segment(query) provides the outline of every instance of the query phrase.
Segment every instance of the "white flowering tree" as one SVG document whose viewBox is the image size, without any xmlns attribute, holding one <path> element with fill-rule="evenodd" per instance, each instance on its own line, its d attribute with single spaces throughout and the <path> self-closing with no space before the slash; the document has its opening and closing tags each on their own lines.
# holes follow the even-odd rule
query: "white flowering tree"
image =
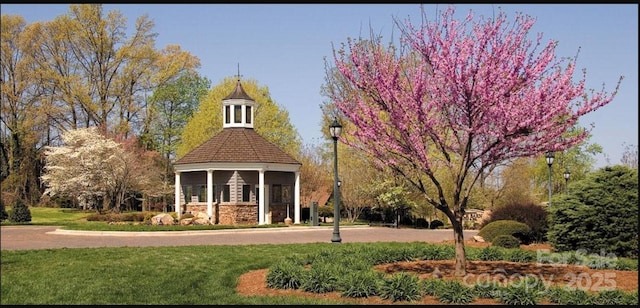
<svg viewBox="0 0 640 308">
<path fill-rule="evenodd" d="M 96 127 L 79 129 L 67 131 L 61 136 L 64 144 L 57 147 L 49 147 L 45 149 L 46 160 L 44 174 L 41 178 L 46 187 L 44 194 L 64 196 L 77 199 L 84 209 L 94 208 L 100 212 L 104 204 L 110 204 L 113 197 L 121 190 L 122 182 L 127 173 L 126 164 L 128 154 L 120 144 L 100 134 Z"/>
</svg>

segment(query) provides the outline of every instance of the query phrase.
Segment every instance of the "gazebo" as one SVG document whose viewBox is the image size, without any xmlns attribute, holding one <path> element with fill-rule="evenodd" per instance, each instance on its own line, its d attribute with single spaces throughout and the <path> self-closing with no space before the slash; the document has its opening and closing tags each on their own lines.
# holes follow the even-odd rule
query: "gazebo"
<svg viewBox="0 0 640 308">
<path fill-rule="evenodd" d="M 257 133 L 253 128 L 254 121 L 255 101 L 244 91 L 239 78 L 235 90 L 222 100 L 223 127 L 222 131 L 188 153 L 174 163 L 175 175 L 175 209 L 179 218 L 183 213 L 197 214 L 205 211 L 211 223 L 228 225 L 243 224 L 269 224 L 283 222 L 293 214 L 293 223 L 300 224 L 300 162 Z"/>
</svg>

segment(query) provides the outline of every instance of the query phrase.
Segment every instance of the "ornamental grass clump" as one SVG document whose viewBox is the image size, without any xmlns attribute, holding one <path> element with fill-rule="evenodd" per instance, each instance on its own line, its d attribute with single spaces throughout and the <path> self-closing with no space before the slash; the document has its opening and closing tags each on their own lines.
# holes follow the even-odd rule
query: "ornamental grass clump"
<svg viewBox="0 0 640 308">
<path fill-rule="evenodd" d="M 479 260 L 484 261 L 499 261 L 504 260 L 505 252 L 504 254 L 504 249 L 499 247 L 490 246 L 482 249 L 480 251 L 477 256 Z"/>
<path fill-rule="evenodd" d="M 339 275 L 336 270 L 335 267 L 330 264 L 324 263 L 313 263 L 311 269 L 305 271 L 305 274 L 300 287 L 303 291 L 314 293 L 325 293 L 338 290 L 339 284 Z"/>
<path fill-rule="evenodd" d="M 513 262 L 532 262 L 536 261 L 537 256 L 535 251 L 525 250 L 517 248 L 513 249 L 507 249 L 505 252 L 505 260 Z"/>
<path fill-rule="evenodd" d="M 394 302 L 401 301 L 415 301 L 423 297 L 421 290 L 420 280 L 418 276 L 404 272 L 399 272 L 383 279 L 380 291 L 380 298 L 391 300 Z"/>
<path fill-rule="evenodd" d="M 455 258 L 455 247 L 450 245 L 439 245 L 429 244 L 424 246 L 420 253 L 417 257 L 421 260 L 449 260 Z"/>
<path fill-rule="evenodd" d="M 564 287 L 551 287 L 546 293 L 546 297 L 553 303 L 564 305 L 593 305 L 594 297 L 587 292 L 581 289 L 571 289 Z"/>
<path fill-rule="evenodd" d="M 486 299 L 498 298 L 500 297 L 500 293 L 503 287 L 498 282 L 494 281 L 481 281 L 483 282 L 478 282 L 471 287 L 471 291 L 477 298 L 488 298 Z"/>
<path fill-rule="evenodd" d="M 543 282 L 534 277 L 528 276 L 511 283 L 502 289 L 499 294 L 498 300 L 502 303 L 508 305 L 537 305 L 539 301 L 545 293 L 545 287 Z"/>
<path fill-rule="evenodd" d="M 440 290 L 446 286 L 445 281 L 445 280 L 438 278 L 429 278 L 422 280 L 421 285 L 422 292 L 426 295 L 435 296 L 439 294 Z"/>
<path fill-rule="evenodd" d="M 364 298 L 380 295 L 380 286 L 384 278 L 383 274 L 381 272 L 373 270 L 368 270 L 364 271 L 355 272 L 345 277 L 341 283 L 343 291 L 341 292 L 341 296 L 355 298 Z"/>
<path fill-rule="evenodd" d="M 607 305 L 611 306 L 624 305 L 631 305 L 638 306 L 638 295 L 637 290 L 635 293 L 627 292 L 617 289 L 613 290 L 605 290 L 598 292 L 597 296 L 593 300 L 593 305 Z"/>
<path fill-rule="evenodd" d="M 474 294 L 469 287 L 465 286 L 460 282 L 456 280 L 446 280 L 443 286 L 437 290 L 436 296 L 440 302 L 448 304 L 466 304 L 471 303 L 474 299 Z"/>
<path fill-rule="evenodd" d="M 304 278 L 304 271 L 303 267 L 293 263 L 283 260 L 273 265 L 268 271 L 266 278 L 266 283 L 269 288 L 282 289 L 298 289 L 301 285 Z"/>
</svg>

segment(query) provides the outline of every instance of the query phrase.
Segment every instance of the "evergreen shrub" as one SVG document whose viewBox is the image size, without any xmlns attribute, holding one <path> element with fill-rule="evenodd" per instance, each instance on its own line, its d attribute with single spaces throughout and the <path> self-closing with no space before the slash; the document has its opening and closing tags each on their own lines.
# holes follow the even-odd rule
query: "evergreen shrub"
<svg viewBox="0 0 640 308">
<path fill-rule="evenodd" d="M 486 225 L 478 231 L 478 236 L 480 236 L 486 241 L 493 242 L 494 238 L 500 235 L 509 235 L 513 236 L 517 238 L 524 244 L 528 244 L 530 238 L 530 234 L 531 230 L 526 224 L 513 220 L 498 220 L 490 223 Z"/>
<path fill-rule="evenodd" d="M 22 199 L 16 198 L 13 205 L 12 210 L 8 214 L 8 219 L 12 222 L 16 223 L 20 223 L 31 222 L 32 220 L 31 212 Z"/>
<path fill-rule="evenodd" d="M 514 220 L 526 224 L 531 230 L 531 236 L 533 241 L 540 242 L 545 242 L 548 229 L 548 211 L 544 206 L 533 203 L 510 203 L 493 209 L 492 209 L 488 219 L 483 221 L 479 227 L 482 228 L 493 221 L 502 220 Z"/>
<path fill-rule="evenodd" d="M 3 221 L 8 219 L 8 214 L 5 208 L 4 202 L 2 198 L 0 198 L 0 222 L 4 222 Z"/>
<path fill-rule="evenodd" d="M 442 221 L 438 220 L 434 220 L 429 224 L 429 228 L 432 229 L 437 229 L 444 226 L 444 223 Z"/>
<path fill-rule="evenodd" d="M 504 235 L 499 235 L 494 238 L 491 244 L 495 246 L 506 248 L 518 248 L 520 245 L 520 240 L 517 238 L 511 235 L 506 235 L 502 234 Z"/>
<path fill-rule="evenodd" d="M 550 220 L 550 228 L 548 234 L 548 241 L 557 252 L 567 251 L 585 250 L 589 253 L 599 254 L 603 252 L 620 257 L 638 258 L 639 223 L 638 218 L 638 170 L 621 165 L 616 165 L 602 168 L 594 172 L 589 173 L 585 179 L 573 183 L 567 193 L 559 196 L 553 200 L 552 205 L 549 210 Z"/>
</svg>

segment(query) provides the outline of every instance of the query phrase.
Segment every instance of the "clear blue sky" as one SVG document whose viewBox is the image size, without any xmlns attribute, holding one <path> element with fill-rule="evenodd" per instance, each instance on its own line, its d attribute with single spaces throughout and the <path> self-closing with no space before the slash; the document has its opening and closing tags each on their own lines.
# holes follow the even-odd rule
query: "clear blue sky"
<svg viewBox="0 0 640 308">
<path fill-rule="evenodd" d="M 392 38 L 393 17 L 408 18 L 416 24 L 420 23 L 420 8 L 418 4 L 154 4 L 104 4 L 104 11 L 118 10 L 128 18 L 130 31 L 137 17 L 147 13 L 155 23 L 154 31 L 158 33 L 156 48 L 160 49 L 174 43 L 199 58 L 202 64 L 200 73 L 210 79 L 214 85 L 236 73 L 239 64 L 241 77 L 256 79 L 260 85 L 267 86 L 274 101 L 287 110 L 291 121 L 301 135 L 305 143 L 318 143 L 322 137 L 320 104 L 327 99 L 320 94 L 325 74 L 324 58 L 331 59 L 333 45 L 338 47 L 350 37 L 368 36 L 369 28 L 382 35 L 385 42 Z M 624 150 L 623 143 L 638 146 L 638 4 L 456 4 L 459 17 L 472 9 L 476 15 L 490 16 L 500 7 L 506 12 L 510 22 L 518 11 L 537 18 L 532 33 L 542 33 L 544 41 L 552 39 L 560 41 L 555 54 L 560 57 L 573 57 L 581 47 L 577 65 L 578 79 L 583 68 L 587 68 L 587 88 L 601 89 L 603 83 L 608 91 L 612 91 L 619 77 L 624 76 L 618 95 L 611 103 L 581 119 L 580 126 L 589 127 L 593 123 L 591 143 L 601 144 L 611 164 L 619 163 Z M 27 22 L 48 21 L 68 12 L 69 6 L 65 4 L 0 4 L 2 14 L 14 14 L 23 16 Z M 436 4 L 428 4 L 426 8 L 429 19 L 435 17 Z M 606 156 L 598 155 L 596 167 L 607 165 Z"/>
</svg>

